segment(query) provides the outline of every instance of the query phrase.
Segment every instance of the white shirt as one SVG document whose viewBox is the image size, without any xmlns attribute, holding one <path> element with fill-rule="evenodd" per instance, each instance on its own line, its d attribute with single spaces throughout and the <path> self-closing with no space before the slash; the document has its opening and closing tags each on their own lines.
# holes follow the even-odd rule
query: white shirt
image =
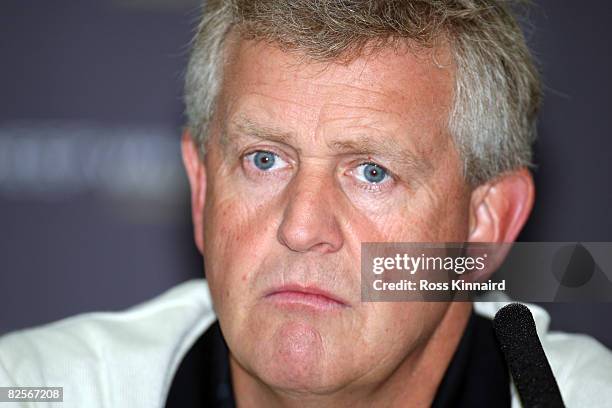
<svg viewBox="0 0 612 408">
<path fill-rule="evenodd" d="M 206 281 L 197 279 L 182 284 L 145 303 L 122 312 L 90 313 L 73 317 L 43 326 L 11 333 L 0 338 L 0 386 L 62 386 L 64 403 L 12 403 L 7 406 L 58 407 L 108 407 L 147 408 L 164 406 L 169 388 L 179 363 L 196 340 L 216 319 Z M 548 332 L 549 315 L 536 305 L 528 305 L 534 316 L 539 336 L 560 388 L 566 407 L 612 407 L 612 353 L 595 340 L 587 336 Z M 509 301 L 474 302 L 475 312 L 490 319 Z M 512 387 L 513 408 L 521 405 Z"/>
</svg>

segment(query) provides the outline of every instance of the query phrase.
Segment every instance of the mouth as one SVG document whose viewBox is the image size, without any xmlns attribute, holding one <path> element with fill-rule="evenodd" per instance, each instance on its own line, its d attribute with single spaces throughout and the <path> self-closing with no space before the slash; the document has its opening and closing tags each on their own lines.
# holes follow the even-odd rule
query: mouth
<svg viewBox="0 0 612 408">
<path fill-rule="evenodd" d="M 284 286 L 273 289 L 266 294 L 264 298 L 278 306 L 283 307 L 305 307 L 322 311 L 343 309 L 349 306 L 347 302 L 336 296 L 320 288 L 311 286 L 289 285 Z"/>
</svg>

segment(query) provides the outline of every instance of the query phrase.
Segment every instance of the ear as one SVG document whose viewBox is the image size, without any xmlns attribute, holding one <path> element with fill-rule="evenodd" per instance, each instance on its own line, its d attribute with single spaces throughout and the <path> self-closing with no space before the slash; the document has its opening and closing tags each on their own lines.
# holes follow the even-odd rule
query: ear
<svg viewBox="0 0 612 408">
<path fill-rule="evenodd" d="M 478 187 L 472 192 L 470 204 L 470 228 L 468 242 L 510 243 L 514 241 L 523 227 L 532 209 L 534 200 L 534 183 L 530 172 L 525 167 L 516 171 L 510 172 Z"/>
<path fill-rule="evenodd" d="M 513 243 L 526 221 L 532 209 L 534 198 L 534 186 L 532 177 L 529 171 L 524 168 L 519 170 L 504 174 L 497 178 L 474 189 L 471 196 L 470 207 L 469 228 L 470 228 L 468 241 L 474 243 Z M 487 246 L 488 260 L 485 269 L 470 276 L 470 281 L 481 281 L 488 278 L 503 263 L 512 244 L 502 245 Z M 468 252 L 475 256 L 482 255 L 476 245 L 468 248 Z"/>
<path fill-rule="evenodd" d="M 200 253 L 203 253 L 203 214 L 205 202 L 206 190 L 206 171 L 204 163 L 200 157 L 199 149 L 194 142 L 189 130 L 185 130 L 182 136 L 181 144 L 183 161 L 189 181 L 191 193 L 191 203 L 195 242 Z"/>
</svg>

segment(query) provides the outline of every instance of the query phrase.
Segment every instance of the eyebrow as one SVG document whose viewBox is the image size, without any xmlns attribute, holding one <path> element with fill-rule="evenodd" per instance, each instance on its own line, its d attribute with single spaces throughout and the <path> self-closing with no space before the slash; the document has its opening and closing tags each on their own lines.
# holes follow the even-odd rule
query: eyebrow
<svg viewBox="0 0 612 408">
<path fill-rule="evenodd" d="M 374 138 L 370 136 L 361 135 L 348 140 L 331 140 L 328 144 L 333 150 L 341 153 L 354 154 L 368 156 L 376 156 L 387 157 L 392 161 L 408 167 L 414 170 L 423 167 L 430 167 L 427 160 L 416 155 L 410 149 L 401 147 L 393 141 L 383 137 Z"/>
<path fill-rule="evenodd" d="M 433 165 L 429 159 L 419 156 L 406 147 L 402 147 L 392 140 L 383 136 L 377 137 L 362 134 L 348 138 L 329 140 L 326 144 L 332 150 L 340 154 L 351 154 L 356 155 L 385 157 L 413 177 L 417 177 L 423 181 L 433 170 Z M 243 115 L 239 116 L 229 122 L 227 127 L 232 129 L 232 134 L 236 132 L 238 136 L 243 136 L 287 145 L 300 152 L 295 133 L 270 126 L 260 125 Z M 223 144 L 229 143 L 229 132 L 225 131 L 222 136 Z"/>
<path fill-rule="evenodd" d="M 291 146 L 296 145 L 295 135 L 291 132 L 284 131 L 280 129 L 268 126 L 263 126 L 256 123 L 243 115 L 239 115 L 237 118 L 229 122 L 227 128 L 232 128 L 232 132 L 237 132 L 241 136 L 245 136 L 253 138 L 275 142 Z M 222 141 L 224 144 L 228 143 L 228 131 L 224 131 L 222 137 Z"/>
</svg>

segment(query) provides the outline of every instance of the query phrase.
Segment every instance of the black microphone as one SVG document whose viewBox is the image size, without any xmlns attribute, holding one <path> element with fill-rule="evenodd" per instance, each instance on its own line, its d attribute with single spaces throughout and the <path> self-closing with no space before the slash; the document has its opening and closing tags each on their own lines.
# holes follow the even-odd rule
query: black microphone
<svg viewBox="0 0 612 408">
<path fill-rule="evenodd" d="M 524 304 L 512 303 L 504 307 L 497 312 L 494 319 L 494 327 L 496 335 L 518 392 L 521 402 L 525 408 L 551 408 L 564 407 L 562 397 L 558 386 L 537 334 L 535 323 L 532 314 Z"/>
</svg>

